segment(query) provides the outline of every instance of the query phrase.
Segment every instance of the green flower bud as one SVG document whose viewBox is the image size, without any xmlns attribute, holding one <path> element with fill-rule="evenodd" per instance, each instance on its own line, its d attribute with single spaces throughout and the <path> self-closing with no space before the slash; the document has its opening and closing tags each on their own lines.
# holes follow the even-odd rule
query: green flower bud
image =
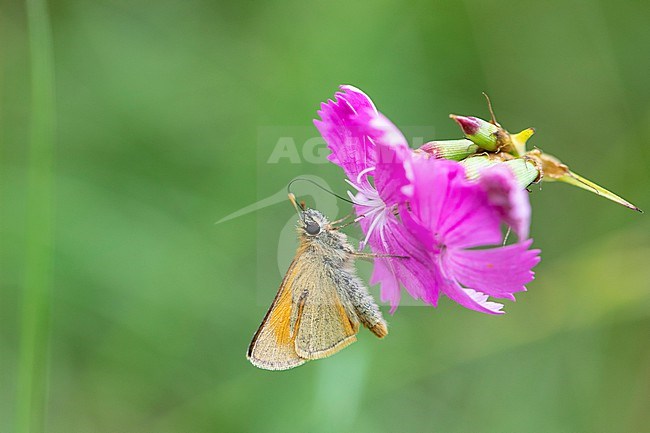
<svg viewBox="0 0 650 433">
<path fill-rule="evenodd" d="M 474 179 L 478 178 L 481 172 L 485 169 L 501 162 L 491 158 L 486 155 L 479 155 L 464 159 L 459 163 L 465 167 L 466 177 L 469 179 Z"/>
<path fill-rule="evenodd" d="M 460 161 L 475 153 L 479 147 L 471 141 L 466 139 L 461 139 L 457 140 L 452 140 L 432 141 L 424 144 L 417 150 L 439 159 L 444 159 Z"/>
<path fill-rule="evenodd" d="M 478 155 L 480 156 L 469 157 L 459 163 L 464 166 L 466 171 L 466 175 L 468 179 L 477 179 L 482 171 L 490 167 L 500 164 L 506 165 L 511 171 L 522 189 L 527 187 L 539 179 L 540 173 L 534 162 L 530 160 L 519 158 L 505 160 L 496 156 Z"/>
<path fill-rule="evenodd" d="M 499 146 L 498 141 L 498 133 L 500 129 L 497 125 L 476 117 L 459 116 L 451 114 L 450 117 L 459 124 L 466 138 L 470 140 L 482 148 L 489 151 L 493 151 L 497 150 Z"/>
<path fill-rule="evenodd" d="M 526 188 L 540 178 L 540 172 L 533 162 L 526 159 L 519 158 L 506 161 L 503 163 L 511 169 L 518 183 L 522 188 Z"/>
</svg>

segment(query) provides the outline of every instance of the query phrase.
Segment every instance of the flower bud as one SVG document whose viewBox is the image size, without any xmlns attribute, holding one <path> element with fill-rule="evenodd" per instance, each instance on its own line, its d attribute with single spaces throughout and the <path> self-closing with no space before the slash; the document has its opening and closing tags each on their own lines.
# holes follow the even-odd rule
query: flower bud
<svg viewBox="0 0 650 433">
<path fill-rule="evenodd" d="M 533 183 L 539 180 L 540 176 L 540 172 L 533 162 L 527 159 L 517 158 L 504 162 L 503 164 L 509 167 L 513 173 L 518 183 L 522 188 L 526 188 Z"/>
<path fill-rule="evenodd" d="M 452 140 L 432 141 L 424 144 L 417 150 L 438 159 L 444 159 L 460 161 L 475 153 L 478 149 L 478 146 L 471 141 L 466 139 L 462 139 L 458 140 Z"/>
<path fill-rule="evenodd" d="M 474 179 L 478 178 L 481 171 L 487 168 L 495 165 L 499 163 L 499 161 L 493 159 L 486 155 L 480 155 L 467 158 L 459 162 L 464 166 L 467 179 Z"/>
<path fill-rule="evenodd" d="M 540 173 L 538 169 L 533 161 L 521 158 L 517 158 L 504 160 L 504 159 L 494 155 L 489 156 L 485 155 L 478 155 L 480 156 L 469 157 L 459 163 L 464 166 L 466 171 L 466 175 L 468 179 L 474 179 L 478 178 L 481 172 L 487 168 L 500 164 L 507 166 L 512 172 L 519 186 L 523 189 L 527 187 L 539 179 Z"/>
<path fill-rule="evenodd" d="M 451 114 L 450 117 L 451 118 L 458 123 L 467 139 L 468 139 L 482 148 L 489 151 L 497 150 L 498 146 L 498 136 L 497 134 L 500 128 L 497 125 L 476 117 L 459 116 Z"/>
</svg>

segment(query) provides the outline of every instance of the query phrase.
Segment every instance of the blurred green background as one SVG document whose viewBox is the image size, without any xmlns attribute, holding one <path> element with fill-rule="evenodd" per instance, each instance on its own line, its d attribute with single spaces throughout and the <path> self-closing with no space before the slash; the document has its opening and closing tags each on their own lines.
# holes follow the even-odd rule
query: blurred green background
<svg viewBox="0 0 650 433">
<path fill-rule="evenodd" d="M 33 275 L 44 275 L 49 296 L 45 432 L 646 432 L 650 423 L 650 221 L 649 218 L 567 185 L 547 184 L 532 189 L 532 235 L 544 261 L 537 268 L 537 278 L 502 317 L 490 317 L 442 301 L 440 308 L 402 307 L 390 318 L 390 335 L 381 342 L 365 330 L 357 343 L 328 360 L 317 361 L 288 372 L 266 372 L 252 367 L 243 354 L 281 280 L 280 270 L 261 271 L 260 257 L 274 260 L 282 228 L 293 210 L 284 202 L 218 225 L 213 222 L 272 193 L 279 191 L 294 174 L 280 166 L 264 165 L 259 155 L 267 155 L 261 127 L 309 128 L 320 103 L 345 82 L 363 88 L 396 124 L 433 126 L 439 139 L 459 137 L 457 126 L 446 117 L 451 113 L 488 116 L 481 90 L 490 93 L 500 122 L 512 131 L 532 126 L 538 130 L 530 143 L 558 156 L 577 172 L 650 210 L 650 7 L 646 1 L 361 1 L 308 4 L 305 2 L 70 0 L 50 1 L 56 101 L 53 175 L 44 181 L 51 190 L 52 218 L 39 214 L 46 230 L 33 230 L 29 172 L 39 155 L 29 155 L 32 77 L 25 5 L 20 1 L 0 0 L 0 432 L 15 432 L 14 413 L 20 405 L 20 342 L 23 289 Z M 53 239 L 51 271 L 26 259 L 29 245 L 46 232 L 49 220 Z M 303 165 L 294 171 L 319 175 L 341 194 L 345 190 L 341 171 L 333 165 Z"/>
</svg>

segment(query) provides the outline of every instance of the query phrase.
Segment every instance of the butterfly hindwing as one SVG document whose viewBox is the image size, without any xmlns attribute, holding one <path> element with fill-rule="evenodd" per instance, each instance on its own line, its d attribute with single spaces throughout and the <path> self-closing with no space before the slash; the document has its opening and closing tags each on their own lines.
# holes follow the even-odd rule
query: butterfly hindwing
<svg viewBox="0 0 650 433">
<path fill-rule="evenodd" d="M 311 271 L 317 274 L 301 278 L 296 286 L 302 289 L 300 309 L 300 318 L 295 341 L 296 353 L 301 357 L 307 359 L 318 359 L 332 355 L 355 341 L 358 330 L 358 321 L 355 315 L 348 314 L 352 310 L 347 299 L 342 300 L 334 282 L 328 275 L 323 265 L 314 265 Z"/>
</svg>

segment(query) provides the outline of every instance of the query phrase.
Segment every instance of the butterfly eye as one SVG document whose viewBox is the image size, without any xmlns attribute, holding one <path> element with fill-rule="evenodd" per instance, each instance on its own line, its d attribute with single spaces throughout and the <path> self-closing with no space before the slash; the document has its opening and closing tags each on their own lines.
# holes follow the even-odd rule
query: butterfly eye
<svg viewBox="0 0 650 433">
<path fill-rule="evenodd" d="M 310 235 L 317 235 L 320 231 L 320 227 L 317 223 L 313 222 L 307 222 L 306 224 L 305 231 Z"/>
</svg>

